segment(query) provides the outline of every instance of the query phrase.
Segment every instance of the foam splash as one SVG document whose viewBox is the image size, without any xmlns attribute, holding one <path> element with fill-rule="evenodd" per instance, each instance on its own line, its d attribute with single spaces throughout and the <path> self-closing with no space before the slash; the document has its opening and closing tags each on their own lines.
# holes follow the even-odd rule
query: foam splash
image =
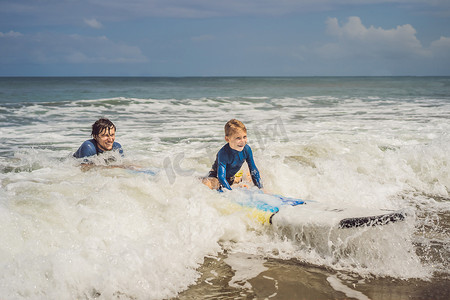
<svg viewBox="0 0 450 300">
<path fill-rule="evenodd" d="M 1 258 L 3 269 L 0 287 L 1 294 L 11 299 L 18 296 L 26 298 L 44 297 L 55 298 L 62 294 L 75 298 L 100 296 L 111 299 L 121 294 L 131 297 L 158 299 L 172 297 L 192 284 L 199 275 L 196 270 L 206 255 L 213 255 L 220 251 L 219 241 L 223 233 L 217 212 L 194 193 L 182 197 L 149 181 L 148 176 L 133 176 L 121 170 L 94 170 L 83 173 L 77 168 L 66 165 L 66 169 L 41 169 L 27 173 L 17 173 L 2 181 L 4 199 L 2 203 L 1 237 L 4 242 Z"/>
<path fill-rule="evenodd" d="M 448 171 L 449 125 L 437 116 L 448 109 L 448 104 L 437 99 L 400 100 L 341 98 L 322 96 L 305 97 L 257 97 L 237 99 L 231 97 L 171 99 L 114 98 L 68 102 L 49 102 L 6 107 L 0 130 L 4 141 L 0 163 L 0 240 L 0 261 L 3 271 L 0 277 L 0 294 L 8 298 L 57 298 L 63 294 L 73 298 L 122 297 L 156 299 L 173 297 L 193 284 L 200 275 L 198 269 L 206 255 L 214 257 L 223 250 L 282 259 L 296 259 L 307 263 L 366 276 L 389 276 L 397 278 L 429 278 L 435 272 L 448 273 L 448 229 L 449 195 L 450 178 Z M 281 230 L 251 222 L 241 213 L 221 214 L 223 198 L 202 186 L 196 178 L 206 174 L 223 142 L 223 125 L 231 115 L 246 121 L 251 146 L 266 189 L 277 194 L 315 200 L 339 207 L 352 206 L 382 209 L 411 209 L 414 213 L 405 223 L 361 230 L 338 231 L 334 228 L 318 226 L 318 222 Z M 70 155 L 89 135 L 89 125 L 102 114 L 113 119 L 118 127 L 117 140 L 124 146 L 126 157 L 121 164 L 160 169 L 155 176 L 143 173 L 135 174 L 120 169 L 100 168 L 82 172 Z M 233 283 L 244 282 L 255 274 L 245 274 Z M 386 107 L 396 111 L 386 115 Z"/>
<path fill-rule="evenodd" d="M 225 261 L 234 271 L 235 273 L 230 282 L 229 283 L 230 286 L 240 288 L 245 288 L 251 290 L 252 287 L 248 280 L 253 278 L 257 276 L 268 269 L 263 265 L 264 259 L 247 255 L 242 253 L 233 253 L 229 254 Z"/>
<path fill-rule="evenodd" d="M 333 276 L 328 276 L 327 280 L 333 288 L 337 291 L 343 292 L 347 297 L 354 298 L 360 300 L 370 300 L 367 296 L 360 292 L 352 289 L 342 283 L 337 277 Z"/>
</svg>

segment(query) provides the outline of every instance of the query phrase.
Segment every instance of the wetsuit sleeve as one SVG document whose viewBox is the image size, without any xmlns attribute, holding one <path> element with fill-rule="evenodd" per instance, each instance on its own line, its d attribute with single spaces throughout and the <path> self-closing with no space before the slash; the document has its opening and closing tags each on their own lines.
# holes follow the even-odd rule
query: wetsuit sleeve
<svg viewBox="0 0 450 300">
<path fill-rule="evenodd" d="M 92 156 L 97 154 L 97 150 L 94 144 L 89 140 L 88 140 L 84 142 L 74 154 L 73 156 L 77 158 L 82 158 Z"/>
<path fill-rule="evenodd" d="M 230 185 L 226 179 L 226 159 L 225 155 L 219 152 L 217 159 L 218 162 L 217 167 L 217 173 L 218 179 L 221 185 L 229 190 L 232 190 Z"/>
<path fill-rule="evenodd" d="M 124 156 L 124 152 L 120 143 L 116 142 L 114 142 L 113 145 L 113 149 L 114 151 L 118 151 L 119 153 L 122 157 Z"/>
<path fill-rule="evenodd" d="M 263 186 L 261 181 L 259 172 L 255 164 L 253 157 L 252 151 L 250 147 L 251 146 L 246 145 L 249 147 L 245 150 L 247 150 L 247 155 L 246 159 L 254 185 L 261 189 Z"/>
</svg>

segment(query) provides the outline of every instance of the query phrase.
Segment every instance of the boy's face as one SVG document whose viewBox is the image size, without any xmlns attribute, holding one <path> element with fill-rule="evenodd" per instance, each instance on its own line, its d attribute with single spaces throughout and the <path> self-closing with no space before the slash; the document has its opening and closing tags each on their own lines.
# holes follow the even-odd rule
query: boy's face
<svg viewBox="0 0 450 300">
<path fill-rule="evenodd" d="M 243 150 L 247 142 L 247 133 L 244 131 L 240 129 L 236 130 L 231 136 L 225 136 L 225 140 L 228 142 L 230 147 L 234 150 L 239 151 L 239 152 Z"/>
<path fill-rule="evenodd" d="M 115 138 L 115 129 L 112 127 L 108 129 L 105 129 L 99 133 L 99 135 L 94 137 L 94 138 L 97 142 L 98 147 L 103 151 L 108 151 L 112 150 L 113 145 Z"/>
</svg>

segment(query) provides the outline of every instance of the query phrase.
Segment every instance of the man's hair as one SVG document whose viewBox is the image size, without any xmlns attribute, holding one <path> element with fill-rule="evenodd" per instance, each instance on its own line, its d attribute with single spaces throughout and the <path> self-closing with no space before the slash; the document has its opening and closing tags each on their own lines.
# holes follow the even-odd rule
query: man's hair
<svg viewBox="0 0 450 300">
<path fill-rule="evenodd" d="M 116 127 L 109 119 L 105 118 L 101 118 L 95 122 L 92 126 L 92 131 L 91 135 L 94 137 L 98 136 L 101 132 L 106 131 L 109 133 L 112 127 L 115 131 L 116 129 Z"/>
<path fill-rule="evenodd" d="M 225 130 L 225 134 L 226 136 L 230 136 L 239 130 L 243 130 L 246 134 L 247 130 L 244 124 L 240 121 L 236 119 L 231 119 L 226 123 L 224 128 Z"/>
</svg>

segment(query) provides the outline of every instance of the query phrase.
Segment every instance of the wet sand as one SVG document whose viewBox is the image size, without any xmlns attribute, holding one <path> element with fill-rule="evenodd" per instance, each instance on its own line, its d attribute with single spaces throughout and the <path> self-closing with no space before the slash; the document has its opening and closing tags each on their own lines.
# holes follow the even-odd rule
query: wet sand
<svg viewBox="0 0 450 300">
<path fill-rule="evenodd" d="M 305 264 L 295 260 L 288 261 L 273 259 L 266 260 L 263 265 L 268 269 L 253 278 L 233 282 L 234 270 L 224 261 L 225 257 L 221 256 L 217 259 L 208 257 L 201 268 L 202 275 L 194 286 L 183 292 L 176 298 L 181 300 L 190 299 L 273 299 L 282 300 L 303 299 L 307 300 L 322 299 L 346 299 L 399 300 L 423 300 L 427 299 L 438 300 L 445 300 L 450 299 L 450 278 L 434 278 L 430 281 L 418 280 L 403 280 L 391 278 L 363 278 L 355 274 L 347 274 Z"/>
</svg>

